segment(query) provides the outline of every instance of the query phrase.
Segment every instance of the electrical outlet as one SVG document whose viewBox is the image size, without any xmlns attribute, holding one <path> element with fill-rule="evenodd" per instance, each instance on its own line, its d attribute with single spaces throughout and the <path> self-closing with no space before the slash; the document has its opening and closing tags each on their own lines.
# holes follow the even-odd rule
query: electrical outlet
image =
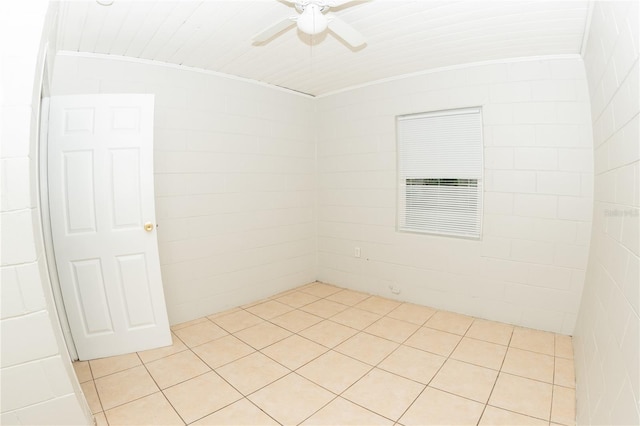
<svg viewBox="0 0 640 426">
<path fill-rule="evenodd" d="M 401 291 L 399 287 L 395 284 L 393 284 L 389 286 L 391 293 L 396 295 L 401 293 Z"/>
<path fill-rule="evenodd" d="M 356 258 L 360 258 L 361 256 L 361 251 L 360 247 L 355 247 L 354 251 L 354 255 Z"/>
</svg>

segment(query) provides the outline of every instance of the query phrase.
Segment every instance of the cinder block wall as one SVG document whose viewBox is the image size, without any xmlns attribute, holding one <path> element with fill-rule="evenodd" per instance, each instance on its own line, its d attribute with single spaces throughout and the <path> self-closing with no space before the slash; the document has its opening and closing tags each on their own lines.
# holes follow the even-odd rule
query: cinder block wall
<svg viewBox="0 0 640 426">
<path fill-rule="evenodd" d="M 578 55 L 573 57 L 501 62 L 441 71 L 365 87 L 318 99 L 318 233 L 319 279 L 347 287 L 485 318 L 568 334 L 573 332 L 584 280 L 591 228 L 593 185 L 593 159 L 589 98 L 582 60 Z M 483 110 L 485 179 L 483 238 L 477 241 L 396 232 L 396 152 L 395 119 L 397 115 L 464 107 L 481 106 Z M 354 247 L 361 247 L 361 258 L 354 257 Z M 400 289 L 400 295 L 392 295 L 390 285 Z"/>
<path fill-rule="evenodd" d="M 591 111 L 594 139 L 595 185 L 592 239 L 584 292 L 575 332 L 574 345 L 576 354 L 577 404 L 577 424 L 600 424 L 623 425 L 640 424 L 640 242 L 640 125 L 639 116 L 640 106 L 639 35 L 639 3 L 626 1 L 610 2 L 599 1 L 595 4 L 587 48 L 584 57 L 586 72 L 591 98 Z"/>
</svg>

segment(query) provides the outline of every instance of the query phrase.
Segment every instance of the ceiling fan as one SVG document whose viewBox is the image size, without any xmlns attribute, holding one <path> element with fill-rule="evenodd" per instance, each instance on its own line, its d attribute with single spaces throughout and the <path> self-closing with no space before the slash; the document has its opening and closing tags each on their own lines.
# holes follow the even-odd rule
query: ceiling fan
<svg viewBox="0 0 640 426">
<path fill-rule="evenodd" d="M 348 24 L 335 16 L 326 14 L 330 8 L 336 8 L 354 0 L 282 0 L 283 2 L 288 3 L 294 6 L 299 15 L 286 18 L 267 28 L 253 37 L 254 42 L 258 43 L 262 43 L 270 39 L 279 33 L 297 24 L 298 29 L 306 34 L 313 35 L 319 34 L 328 29 L 351 46 L 355 48 L 362 46 L 366 43 L 364 36 Z"/>
</svg>

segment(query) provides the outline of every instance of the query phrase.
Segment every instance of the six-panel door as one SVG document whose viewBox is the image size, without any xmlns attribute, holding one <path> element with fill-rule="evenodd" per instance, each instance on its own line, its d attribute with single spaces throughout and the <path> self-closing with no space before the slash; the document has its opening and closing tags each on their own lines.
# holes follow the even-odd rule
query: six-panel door
<svg viewBox="0 0 640 426">
<path fill-rule="evenodd" d="M 83 360 L 138 351 L 171 344 L 160 270 L 155 225 L 153 174 L 153 95 L 85 95 L 52 97 L 50 103 L 48 143 L 48 178 L 52 233 L 57 268 L 66 311 L 79 358 Z"/>
</svg>

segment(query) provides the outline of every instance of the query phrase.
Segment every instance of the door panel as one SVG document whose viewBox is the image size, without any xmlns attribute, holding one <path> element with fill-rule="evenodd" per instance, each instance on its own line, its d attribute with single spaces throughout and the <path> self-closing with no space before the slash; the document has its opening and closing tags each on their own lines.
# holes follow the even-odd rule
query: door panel
<svg viewBox="0 0 640 426">
<path fill-rule="evenodd" d="M 61 289 L 73 337 L 80 359 L 88 359 L 138 351 L 171 344 L 159 264 L 155 225 L 146 232 L 144 223 L 155 223 L 153 175 L 153 97 L 149 95 L 81 95 L 52 97 L 50 103 L 48 144 L 48 174 L 50 209 L 53 242 Z"/>
<path fill-rule="evenodd" d="M 127 327 L 131 329 L 142 326 L 152 325 L 155 323 L 152 299 L 146 272 L 147 267 L 145 255 L 142 253 L 132 255 L 118 256 L 117 258 L 121 288 L 125 297 L 127 317 Z"/>
<path fill-rule="evenodd" d="M 94 161 L 92 151 L 72 151 L 63 153 L 64 169 L 64 187 L 65 191 L 64 195 L 66 199 L 64 204 L 67 229 L 67 234 L 77 233 L 96 232 L 95 202 L 94 185 L 93 177 L 94 173 L 93 167 Z"/>
<path fill-rule="evenodd" d="M 140 207 L 142 198 L 140 191 L 140 159 L 139 150 L 135 148 L 128 148 L 126 149 L 116 149 L 110 151 L 110 172 L 112 207 L 113 205 L 112 218 L 112 224 L 113 230 L 133 229 L 138 230 L 143 226 Z"/>
<path fill-rule="evenodd" d="M 100 259 L 86 259 L 88 260 L 73 261 L 69 263 L 73 269 L 73 282 L 78 300 L 77 307 L 81 310 L 84 329 L 86 335 L 90 335 L 101 334 L 113 331 L 106 295 L 105 286 Z M 91 310 L 86 308 L 91 306 Z"/>
</svg>

